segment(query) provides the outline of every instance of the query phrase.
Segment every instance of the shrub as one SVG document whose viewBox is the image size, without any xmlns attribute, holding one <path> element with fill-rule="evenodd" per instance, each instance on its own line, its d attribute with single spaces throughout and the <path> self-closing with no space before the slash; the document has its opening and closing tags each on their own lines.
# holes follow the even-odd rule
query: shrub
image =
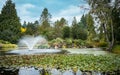
<svg viewBox="0 0 120 75">
<path fill-rule="evenodd" d="M 107 43 L 105 42 L 100 42 L 98 45 L 98 47 L 107 47 Z"/>
<path fill-rule="evenodd" d="M 1 47 L 4 48 L 17 48 L 17 45 L 13 44 L 2 44 Z"/>
<path fill-rule="evenodd" d="M 2 40 L 0 40 L 0 43 L 5 44 L 10 44 L 10 42 Z"/>
<path fill-rule="evenodd" d="M 120 54 L 120 45 L 115 45 L 112 50 L 114 53 Z"/>
</svg>

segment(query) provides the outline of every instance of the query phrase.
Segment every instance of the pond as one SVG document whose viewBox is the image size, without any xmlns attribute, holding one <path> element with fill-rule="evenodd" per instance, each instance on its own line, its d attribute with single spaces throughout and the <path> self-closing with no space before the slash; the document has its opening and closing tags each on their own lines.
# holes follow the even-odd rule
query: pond
<svg viewBox="0 0 120 75">
<path fill-rule="evenodd" d="M 79 57 L 82 57 L 81 62 L 82 63 L 78 62 L 80 63 L 77 65 L 82 64 L 83 64 L 83 65 L 79 66 L 79 67 L 83 66 L 84 64 L 83 61 L 83 60 L 87 60 L 86 62 L 88 62 L 88 60 L 93 59 L 98 57 L 93 57 L 95 56 L 104 55 L 109 54 L 107 55 L 112 54 L 108 52 L 103 50 L 102 48 L 89 48 L 77 49 L 67 48 L 63 50 L 59 49 L 35 49 L 31 50 L 25 49 L 20 48 L 22 49 L 17 49 L 13 50 L 13 49 L 4 50 L 0 50 L 0 54 L 3 58 L 5 54 L 6 55 L 10 55 L 11 57 L 8 56 L 4 58 L 6 58 L 6 59 L 2 59 L 3 61 L 5 60 L 5 62 L 8 66 L 9 63 L 19 62 L 17 63 L 20 64 L 20 65 L 24 63 L 31 64 L 33 64 L 33 66 L 30 66 L 30 68 L 27 64 L 27 67 L 22 67 L 24 66 L 12 68 L 12 67 L 0 67 L 0 75 L 108 75 L 112 74 L 113 75 L 120 75 L 119 70 L 115 72 L 114 70 L 111 74 L 111 72 L 104 72 L 104 71 L 102 72 L 93 70 L 87 71 L 89 70 L 84 71 L 86 70 L 76 69 L 76 70 L 72 68 L 66 69 L 62 69 L 58 67 L 57 68 L 51 67 L 48 66 L 48 67 L 44 69 L 45 68 L 35 67 L 34 65 L 36 63 L 36 62 L 40 64 L 41 60 L 47 61 L 42 63 L 47 63 L 51 64 L 52 63 L 54 62 L 56 64 L 61 63 L 59 64 L 64 63 L 65 66 L 65 62 L 68 64 L 69 65 L 74 64 L 75 62 L 74 61 L 77 60 L 77 61 L 81 59 L 77 58 Z M 92 55 L 89 59 L 87 55 L 87 57 L 83 58 L 85 56 L 81 55 L 79 56 L 80 55 L 79 54 Z M 103 56 L 99 56 L 102 57 L 98 60 L 100 60 L 104 57 Z M 59 54 L 59 53 L 63 55 L 54 55 L 55 54 Z M 61 62 L 64 60 L 61 58 L 65 58 L 64 62 Z M 7 62 L 7 60 L 8 60 L 12 62 Z M 16 64 L 18 64 L 16 63 L 14 64 L 12 65 L 14 66 Z M 17 55 L 15 56 L 11 56 L 12 55 Z M 18 55 L 22 55 L 21 57 Z M 92 62 L 90 63 L 92 66 Z M 105 60 L 108 58 L 103 59 Z M 11 61 L 15 60 L 14 62 Z M 87 68 L 88 66 L 85 65 Z M 112 60 L 111 57 L 110 60 Z M 68 63 L 66 62 L 70 62 L 70 63 Z M 67 56 L 68 55 L 69 55 L 71 56 Z M 72 56 L 73 55 L 75 55 L 75 56 Z M 2 65 L 2 60 L 1 63 Z M 45 58 L 44 56 L 45 54 Z M 66 55 L 65 57 L 64 55 L 65 55 Z M 78 55 L 77 57 L 76 55 Z M 72 58 L 73 60 L 71 60 Z M 95 60 L 91 60 L 93 61 Z M 51 63 L 49 63 L 50 61 Z M 117 61 L 116 63 L 118 63 Z M 37 55 L 39 56 L 36 56 Z M 59 61 L 60 60 L 62 61 Z M 37 62 L 38 61 L 40 62 Z M 59 63 L 56 63 L 57 62 Z M 74 63 L 72 63 L 73 62 L 74 62 Z M 79 63 L 77 62 L 76 63 Z M 67 65 L 66 66 L 67 68 Z"/>
<path fill-rule="evenodd" d="M 102 49 L 104 48 L 80 48 L 82 49 L 73 48 L 75 49 L 71 48 L 67 48 L 69 49 L 64 49 L 70 53 L 68 54 L 90 54 L 97 55 L 101 55 L 112 54 L 109 52 Z"/>
<path fill-rule="evenodd" d="M 111 54 L 109 52 L 105 51 L 101 48 L 83 48 L 79 49 L 73 48 L 57 49 L 34 49 L 32 50 L 21 48 L 17 49 L 12 49 L 0 50 L 0 55 L 24 55 L 37 54 L 87 54 L 100 55 Z"/>
</svg>

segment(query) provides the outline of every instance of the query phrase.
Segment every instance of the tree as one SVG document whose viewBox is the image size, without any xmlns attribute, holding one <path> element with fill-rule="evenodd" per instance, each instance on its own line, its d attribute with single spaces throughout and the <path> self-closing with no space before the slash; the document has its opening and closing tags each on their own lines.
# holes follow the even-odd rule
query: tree
<svg viewBox="0 0 120 75">
<path fill-rule="evenodd" d="M 91 13 L 90 15 L 89 13 L 85 15 L 86 19 L 86 24 L 88 32 L 88 37 L 87 38 L 89 42 L 92 42 L 95 37 L 96 34 L 95 29 L 93 17 L 92 18 Z"/>
<path fill-rule="evenodd" d="M 87 38 L 87 32 L 85 27 L 84 29 L 84 26 L 82 22 L 77 23 L 77 21 L 75 17 L 74 18 L 72 24 L 71 31 L 71 35 L 73 39 L 77 39 L 86 40 Z"/>
<path fill-rule="evenodd" d="M 60 37 L 58 38 L 62 38 L 63 36 L 62 31 L 65 25 L 66 26 L 67 26 L 67 22 L 66 19 L 62 18 L 59 20 L 55 21 L 53 28 L 54 30 L 54 37 L 56 38 Z"/>
<path fill-rule="evenodd" d="M 84 29 L 85 28 L 87 27 L 86 16 L 82 15 L 81 19 L 79 23 L 81 23 L 81 25 Z"/>
<path fill-rule="evenodd" d="M 120 14 L 120 4 L 119 6 L 120 2 L 119 0 L 115 0 L 114 5 L 113 3 L 114 6 L 112 12 L 112 16 L 111 14 L 113 23 L 114 30 L 114 34 L 115 40 L 116 42 L 120 42 L 120 37 L 119 39 L 120 35 L 120 16 L 119 18 Z"/>
<path fill-rule="evenodd" d="M 91 6 L 92 10 L 91 8 L 92 15 L 93 14 L 97 16 L 96 18 L 98 18 L 100 20 L 101 24 L 100 26 L 102 27 L 107 41 L 108 45 L 108 50 L 111 51 L 113 47 L 115 39 L 114 36 L 114 26 L 113 28 L 114 23 L 112 17 L 113 17 L 112 14 L 113 9 L 116 8 L 116 3 L 120 0 L 115 0 L 114 4 L 113 2 L 112 4 L 112 0 L 100 0 L 102 1 L 98 0 L 90 0 L 88 1 L 90 6 Z"/>
<path fill-rule="evenodd" d="M 21 26 L 19 19 L 19 16 L 18 18 L 17 13 L 15 7 L 15 6 L 14 2 L 13 4 L 11 0 L 7 0 L 5 5 L 3 7 L 1 11 L 0 18 L 0 39 L 11 42 L 12 43 L 17 43 L 17 42 L 20 37 L 20 32 L 21 34 L 20 30 Z"/>
<path fill-rule="evenodd" d="M 64 26 L 63 29 L 63 34 L 62 32 L 63 35 L 64 40 L 66 38 L 70 38 L 70 27 L 68 26 Z"/>
<path fill-rule="evenodd" d="M 74 17 L 72 22 L 72 27 L 71 27 L 71 36 L 73 39 L 77 39 L 77 33 L 79 33 L 79 31 L 77 30 L 78 27 L 77 26 L 79 26 L 77 25 L 77 20 L 76 20 L 76 17 Z M 77 32 L 78 31 L 78 32 Z"/>
<path fill-rule="evenodd" d="M 40 25 L 39 30 L 40 34 L 45 36 L 48 37 L 49 33 L 49 32 L 51 28 L 50 24 L 51 14 L 49 13 L 47 8 L 43 8 L 45 9 L 43 10 L 41 15 L 40 18 L 40 23 L 41 27 Z"/>
<path fill-rule="evenodd" d="M 38 29 L 39 25 L 38 21 L 36 21 L 33 23 L 28 22 L 26 26 L 27 29 L 25 33 L 26 35 L 30 35 L 37 36 L 39 34 Z"/>
<path fill-rule="evenodd" d="M 67 26 L 67 22 L 66 19 L 62 17 L 60 20 L 59 25 L 62 29 L 66 24 Z"/>
</svg>

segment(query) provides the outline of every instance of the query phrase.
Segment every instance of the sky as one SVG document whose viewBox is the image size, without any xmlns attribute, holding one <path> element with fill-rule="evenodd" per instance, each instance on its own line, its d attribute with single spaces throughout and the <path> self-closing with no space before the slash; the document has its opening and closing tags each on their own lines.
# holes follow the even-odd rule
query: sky
<svg viewBox="0 0 120 75">
<path fill-rule="evenodd" d="M 63 16 L 68 22 L 68 24 L 71 24 L 73 19 L 73 17 L 77 17 L 76 18 L 79 22 L 81 17 L 84 13 L 87 13 L 83 10 L 85 9 L 80 8 L 79 6 L 89 7 L 87 3 L 83 0 L 11 0 L 15 3 L 18 16 L 20 17 L 20 22 L 23 24 L 24 21 L 29 22 L 34 22 L 35 20 L 39 20 L 41 14 L 44 8 L 47 8 L 49 13 L 52 15 L 51 21 L 54 22 L 57 20 L 60 20 Z M 0 12 L 2 8 L 5 3 L 6 0 L 0 0 Z"/>
</svg>

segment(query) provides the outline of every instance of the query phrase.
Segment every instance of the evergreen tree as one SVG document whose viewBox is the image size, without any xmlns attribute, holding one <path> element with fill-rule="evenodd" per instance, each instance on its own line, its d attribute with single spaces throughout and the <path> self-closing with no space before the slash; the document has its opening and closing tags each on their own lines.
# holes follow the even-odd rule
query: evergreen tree
<svg viewBox="0 0 120 75">
<path fill-rule="evenodd" d="M 73 39 L 77 39 L 77 33 L 78 33 L 80 32 L 76 29 L 78 28 L 76 17 L 74 17 L 72 23 L 71 32 L 71 36 Z"/>
<path fill-rule="evenodd" d="M 63 35 L 64 40 L 66 38 L 70 38 L 70 27 L 68 26 L 64 26 L 63 29 L 63 34 L 62 32 Z"/>
<path fill-rule="evenodd" d="M 80 21 L 81 22 L 77 23 L 75 16 L 74 19 L 72 23 L 71 34 L 71 35 L 73 39 L 77 39 L 86 40 L 87 38 L 87 33 L 85 28 L 82 22 Z"/>
<path fill-rule="evenodd" d="M 61 19 L 56 21 L 54 24 L 54 29 L 55 33 L 54 31 L 55 38 L 59 38 L 57 37 L 62 38 L 63 36 L 62 31 L 65 25 L 66 27 L 67 23 L 66 19 L 62 18 Z"/>
<path fill-rule="evenodd" d="M 87 27 L 86 18 L 83 14 L 80 21 L 81 25 L 80 23 L 81 27 L 86 28 Z"/>
<path fill-rule="evenodd" d="M 11 0 L 7 0 L 5 5 L 3 7 L 1 11 L 0 18 L 0 39 L 11 42 L 12 43 L 17 43 L 17 42 L 20 37 L 20 31 L 21 25 L 19 20 L 19 16 L 18 18 L 17 13 L 15 8 L 15 4 L 11 2 L 13 1 Z"/>
<path fill-rule="evenodd" d="M 47 8 L 44 8 L 40 17 L 40 23 L 41 27 L 40 25 L 39 30 L 40 34 L 45 36 L 48 37 L 49 33 L 49 32 L 51 28 L 50 24 L 51 14 L 49 13 Z"/>
<path fill-rule="evenodd" d="M 93 17 L 88 13 L 87 15 L 86 13 L 86 21 L 88 33 L 88 38 L 86 39 L 90 42 L 92 42 L 95 37 L 96 34 L 95 29 Z"/>
</svg>

